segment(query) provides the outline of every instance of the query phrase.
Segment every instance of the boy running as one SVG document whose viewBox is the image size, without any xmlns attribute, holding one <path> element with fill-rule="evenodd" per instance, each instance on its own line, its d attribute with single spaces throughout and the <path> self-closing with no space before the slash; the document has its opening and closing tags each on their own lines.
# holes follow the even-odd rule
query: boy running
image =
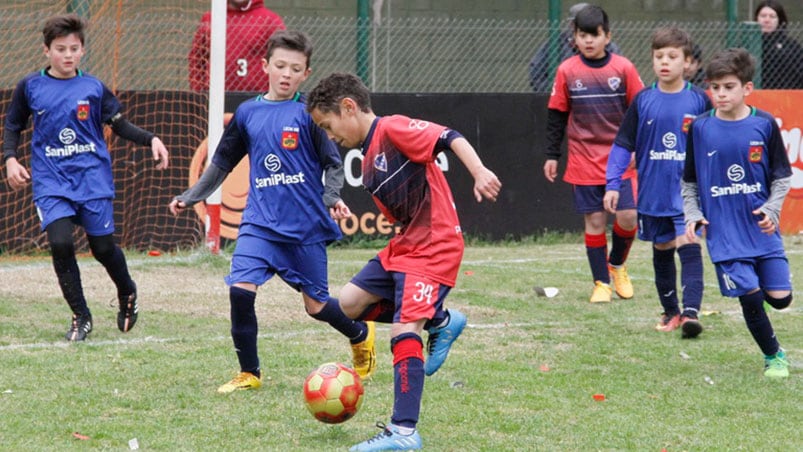
<svg viewBox="0 0 803 452">
<path fill-rule="evenodd" d="M 680 327 L 684 338 L 694 338 L 703 331 L 698 319 L 703 291 L 703 272 L 701 247 L 696 237 L 691 241 L 686 239 L 680 184 L 685 156 L 687 127 L 694 117 L 713 108 L 706 93 L 683 78 L 684 70 L 689 64 L 693 49 L 690 35 L 675 26 L 656 29 L 652 37 L 652 62 L 657 81 L 640 92 L 628 109 L 608 158 L 606 191 L 603 204 L 608 212 L 616 213 L 622 176 L 626 171 L 634 153 L 637 168 L 639 239 L 653 242 L 653 260 L 655 283 L 664 314 L 655 329 L 664 332 L 673 331 Z M 681 285 L 683 292 L 683 312 L 679 309 L 675 252 L 679 255 L 681 266 Z"/>
<path fill-rule="evenodd" d="M 792 290 L 789 266 L 778 227 L 784 199 L 790 188 L 792 171 L 779 128 L 773 115 L 746 104 L 745 98 L 752 92 L 755 60 L 745 49 L 735 48 L 717 52 L 709 61 L 706 70 L 715 109 L 696 118 L 692 123 L 688 137 L 685 166 L 682 185 L 687 239 L 692 240 L 698 228 L 705 227 L 708 251 L 716 270 L 721 293 L 729 297 L 738 297 L 747 327 L 764 356 L 764 376 L 771 378 L 785 378 L 789 376 L 789 362 L 777 339 L 769 318 L 763 307 L 765 301 L 776 309 L 784 309 L 792 303 Z"/>
</svg>

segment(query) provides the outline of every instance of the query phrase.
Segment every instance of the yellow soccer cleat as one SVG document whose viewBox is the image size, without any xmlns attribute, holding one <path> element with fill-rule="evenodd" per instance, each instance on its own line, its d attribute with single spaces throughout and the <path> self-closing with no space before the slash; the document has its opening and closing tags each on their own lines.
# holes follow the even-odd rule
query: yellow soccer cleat
<svg viewBox="0 0 803 452">
<path fill-rule="evenodd" d="M 623 299 L 629 299 L 633 297 L 634 293 L 633 286 L 630 279 L 625 264 L 617 267 L 608 264 L 608 267 L 616 294 Z"/>
<path fill-rule="evenodd" d="M 353 367 L 362 380 L 370 378 L 376 370 L 375 331 L 375 322 L 367 320 L 366 325 L 368 330 L 367 335 L 365 340 L 359 343 L 351 345 L 353 357 L 352 361 Z"/>
<path fill-rule="evenodd" d="M 609 284 L 604 283 L 600 281 L 596 281 L 595 286 L 590 299 L 590 303 L 608 303 L 612 301 L 612 289 Z"/>
<path fill-rule="evenodd" d="M 240 372 L 237 376 L 217 389 L 217 393 L 230 393 L 239 390 L 257 389 L 261 387 L 261 378 L 249 372 Z"/>
</svg>

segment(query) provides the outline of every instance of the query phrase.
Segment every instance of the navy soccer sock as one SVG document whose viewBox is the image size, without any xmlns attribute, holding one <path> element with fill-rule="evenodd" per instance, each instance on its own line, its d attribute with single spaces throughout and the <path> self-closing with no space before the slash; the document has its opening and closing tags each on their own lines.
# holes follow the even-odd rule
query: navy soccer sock
<svg viewBox="0 0 803 452">
<path fill-rule="evenodd" d="M 743 312 L 743 315 L 747 326 L 755 341 L 766 356 L 771 356 L 778 352 L 780 347 L 774 332 L 768 316 L 763 308 L 764 294 L 760 290 L 750 294 L 744 295 L 739 297 Z"/>
<path fill-rule="evenodd" d="M 610 275 L 607 266 L 607 240 L 604 233 L 595 235 L 586 233 L 585 238 L 586 252 L 594 281 L 600 281 L 606 284 L 610 284 Z"/>
<path fill-rule="evenodd" d="M 683 314 L 693 318 L 697 318 L 700 311 L 704 288 L 702 254 L 700 245 L 695 243 L 682 246 L 677 249 L 681 265 L 681 284 L 683 288 Z"/>
<path fill-rule="evenodd" d="M 609 259 L 608 259 L 611 265 L 619 266 L 624 264 L 627 259 L 630 250 L 637 230 L 637 228 L 628 231 L 624 229 L 616 222 L 614 222 L 612 233 L 612 244 Z"/>
<path fill-rule="evenodd" d="M 673 316 L 679 314 L 678 299 L 676 288 L 677 274 L 674 256 L 675 252 L 675 248 L 663 250 L 659 250 L 653 247 L 653 263 L 655 275 L 655 283 L 659 298 L 665 314 L 669 316 Z"/>
<path fill-rule="evenodd" d="M 256 294 L 257 293 L 231 285 L 230 290 L 231 320 L 231 333 L 240 366 L 241 371 L 252 373 L 259 377 L 260 373 L 259 361 L 257 351 L 257 343 L 258 325 L 254 307 Z"/>
<path fill-rule="evenodd" d="M 55 221 L 46 228 L 47 236 L 51 252 L 53 266 L 63 295 L 74 315 L 89 315 L 90 311 L 85 300 L 80 274 L 80 270 L 77 264 L 73 239 L 73 225 L 69 219 L 64 218 Z"/>
<path fill-rule="evenodd" d="M 423 344 L 420 336 L 414 333 L 403 333 L 391 340 L 391 348 L 394 359 L 394 403 L 391 424 L 408 428 L 415 428 L 419 418 L 425 376 L 423 354 Z"/>
<path fill-rule="evenodd" d="M 101 263 L 116 286 L 118 294 L 118 298 L 123 298 L 133 293 L 136 289 L 128 269 L 126 260 L 121 248 L 114 243 L 112 234 L 104 236 L 88 236 L 88 242 L 93 255 L 96 260 Z"/>
<path fill-rule="evenodd" d="M 330 297 L 323 307 L 321 311 L 316 314 L 310 314 L 314 318 L 327 323 L 349 339 L 351 344 L 356 344 L 365 340 L 367 333 L 367 328 L 364 322 L 355 321 L 349 318 L 345 315 L 340 307 L 338 299 Z"/>
</svg>

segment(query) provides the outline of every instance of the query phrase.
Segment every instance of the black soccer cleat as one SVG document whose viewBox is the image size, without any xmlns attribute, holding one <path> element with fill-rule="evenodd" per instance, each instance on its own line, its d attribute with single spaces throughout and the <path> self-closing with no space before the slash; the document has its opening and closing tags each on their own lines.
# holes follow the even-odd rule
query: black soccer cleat
<svg viewBox="0 0 803 452">
<path fill-rule="evenodd" d="M 73 314 L 70 328 L 64 337 L 70 342 L 84 341 L 86 337 L 92 330 L 92 318 L 90 314 L 85 314 L 81 315 Z"/>
<path fill-rule="evenodd" d="M 134 286 L 134 292 L 129 295 L 125 296 L 119 298 L 119 310 L 117 316 L 117 321 L 118 329 L 123 332 L 127 332 L 131 330 L 137 321 L 138 314 L 138 310 L 136 286 Z"/>
</svg>

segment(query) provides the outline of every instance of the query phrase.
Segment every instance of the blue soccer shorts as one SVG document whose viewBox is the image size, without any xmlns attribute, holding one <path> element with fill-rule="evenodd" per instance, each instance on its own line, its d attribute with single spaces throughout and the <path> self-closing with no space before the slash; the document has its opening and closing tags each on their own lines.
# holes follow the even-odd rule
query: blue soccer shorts
<svg viewBox="0 0 803 452">
<path fill-rule="evenodd" d="M 43 197 L 34 201 L 41 224 L 42 231 L 46 230 L 47 226 L 57 220 L 64 218 L 70 218 L 73 223 L 83 227 L 86 233 L 91 236 L 104 236 L 114 233 L 115 228 L 113 214 L 113 200 L 110 198 L 96 199 L 79 202 L 61 197 Z"/>
<path fill-rule="evenodd" d="M 573 185 L 573 195 L 576 213 L 584 214 L 605 211 L 603 201 L 605 193 L 605 184 L 600 185 Z M 617 207 L 618 210 L 636 209 L 636 200 L 631 181 L 633 179 L 623 179 L 619 191 L 620 194 Z"/>
<path fill-rule="evenodd" d="M 680 236 L 685 234 L 685 218 L 683 214 L 661 217 L 638 213 L 638 236 L 640 240 L 652 242 L 654 244 L 661 244 L 670 242 Z"/>
<path fill-rule="evenodd" d="M 329 300 L 326 246 L 325 242 L 310 244 L 293 244 L 273 241 L 251 235 L 240 235 L 238 237 L 232 259 L 230 273 L 224 278 L 227 285 L 238 283 L 250 283 L 260 286 L 276 275 L 297 291 L 301 291 L 317 301 L 325 302 Z"/>
<path fill-rule="evenodd" d="M 422 275 L 389 271 L 384 268 L 379 258 L 375 256 L 365 265 L 361 271 L 352 278 L 351 283 L 370 293 L 387 300 L 393 300 L 395 304 L 394 323 L 410 323 L 424 319 L 432 319 L 433 315 L 442 308 L 443 303 L 451 288 Z"/>
<path fill-rule="evenodd" d="M 792 290 L 790 271 L 788 261 L 783 251 L 756 258 L 726 261 L 715 263 L 715 268 L 722 295 L 730 297 L 738 297 L 749 293 L 759 288 L 765 291 L 779 291 Z"/>
</svg>

